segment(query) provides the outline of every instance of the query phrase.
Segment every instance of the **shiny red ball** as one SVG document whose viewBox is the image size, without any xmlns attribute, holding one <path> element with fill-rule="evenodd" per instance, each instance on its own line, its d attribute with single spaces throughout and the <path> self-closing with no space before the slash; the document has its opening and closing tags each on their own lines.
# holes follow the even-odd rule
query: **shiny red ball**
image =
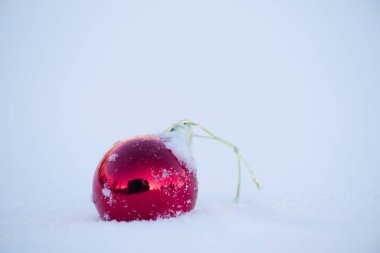
<svg viewBox="0 0 380 253">
<path fill-rule="evenodd" d="M 99 164 L 94 175 L 93 186 L 93 200 L 98 211 L 103 220 L 109 220 L 128 221 L 135 220 L 147 220 L 161 218 L 173 217 L 193 209 L 197 198 L 197 181 L 195 172 L 190 170 L 187 165 L 180 161 L 158 136 L 140 136 L 121 141 L 117 143 L 108 151 Z"/>
</svg>

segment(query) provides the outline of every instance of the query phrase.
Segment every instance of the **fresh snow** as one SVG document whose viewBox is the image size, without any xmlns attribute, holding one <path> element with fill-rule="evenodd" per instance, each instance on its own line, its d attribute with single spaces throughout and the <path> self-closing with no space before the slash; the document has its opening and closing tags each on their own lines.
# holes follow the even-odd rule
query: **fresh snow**
<svg viewBox="0 0 380 253">
<path fill-rule="evenodd" d="M 116 158 L 120 155 L 116 154 L 113 154 L 109 156 L 108 162 L 112 162 L 116 161 Z"/>
<path fill-rule="evenodd" d="M 191 141 L 190 134 L 191 129 L 188 127 L 185 128 L 187 129 L 175 131 L 165 131 L 157 135 L 163 142 L 166 147 L 174 154 L 181 164 L 184 164 L 189 170 L 191 172 L 196 173 L 196 164 L 191 147 Z M 162 177 L 167 176 L 163 174 Z"/>
<path fill-rule="evenodd" d="M 111 190 L 107 188 L 103 188 L 102 193 L 106 198 L 111 198 Z"/>
</svg>

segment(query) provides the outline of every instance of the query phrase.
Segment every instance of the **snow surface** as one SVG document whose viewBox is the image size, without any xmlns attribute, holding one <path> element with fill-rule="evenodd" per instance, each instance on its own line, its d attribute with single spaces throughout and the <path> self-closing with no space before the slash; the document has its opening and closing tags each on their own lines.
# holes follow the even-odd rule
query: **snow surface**
<svg viewBox="0 0 380 253">
<path fill-rule="evenodd" d="M 0 253 L 55 252 L 209 252 L 380 253 L 380 71 L 380 6 L 378 1 L 365 0 L 351 1 L 149 1 L 4 1 L 0 2 L 0 169 L 2 181 L 0 185 Z M 163 130 L 166 126 L 184 118 L 188 118 L 203 125 L 218 135 L 237 145 L 262 183 L 262 191 L 257 190 L 244 169 L 240 204 L 233 203 L 236 186 L 236 160 L 232 151 L 212 140 L 194 138 L 192 149 L 197 162 L 199 193 L 197 204 L 192 212 L 174 219 L 124 223 L 101 221 L 91 200 L 92 180 L 96 165 L 116 140 Z"/>
<path fill-rule="evenodd" d="M 167 130 L 157 135 L 163 142 L 166 147 L 176 156 L 180 163 L 185 165 L 189 170 L 191 172 L 196 173 L 196 162 L 193 156 L 193 152 L 191 148 L 192 142 L 191 137 L 191 129 L 187 126 L 183 126 L 182 128 L 174 131 Z M 164 175 L 161 176 L 164 178 Z"/>
</svg>

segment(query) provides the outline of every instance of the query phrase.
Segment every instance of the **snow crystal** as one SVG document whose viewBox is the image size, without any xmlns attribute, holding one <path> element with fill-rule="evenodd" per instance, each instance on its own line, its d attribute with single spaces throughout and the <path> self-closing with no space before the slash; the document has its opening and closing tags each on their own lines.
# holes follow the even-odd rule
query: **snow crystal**
<svg viewBox="0 0 380 253">
<path fill-rule="evenodd" d="M 162 179 L 165 179 L 169 177 L 169 172 L 165 169 L 163 169 L 162 172 Z"/>
<path fill-rule="evenodd" d="M 191 133 L 191 130 L 188 126 L 180 131 L 179 130 L 173 131 L 166 131 L 158 135 L 157 135 L 163 142 L 168 149 L 172 151 L 172 152 L 177 158 L 181 164 L 186 166 L 191 172 L 196 172 L 196 165 L 195 160 L 192 154 L 191 147 L 191 141 L 190 137 Z"/>
<path fill-rule="evenodd" d="M 110 221 L 110 217 L 108 213 L 104 213 L 103 218 L 108 221 L 109 219 Z"/>
<path fill-rule="evenodd" d="M 113 154 L 109 157 L 108 162 L 112 162 L 116 161 L 116 158 L 120 155 L 116 154 Z"/>
<path fill-rule="evenodd" d="M 153 169 L 154 168 L 150 168 L 151 174 L 154 179 L 155 182 L 157 183 L 159 180 L 159 176 L 156 174 L 155 173 Z"/>
<path fill-rule="evenodd" d="M 111 192 L 111 190 L 107 188 L 103 188 L 102 190 L 102 194 L 107 198 L 111 198 L 112 197 Z"/>
<path fill-rule="evenodd" d="M 105 186 L 102 190 L 102 194 L 104 195 L 106 199 L 108 199 L 107 203 L 110 205 L 111 205 L 117 201 L 113 200 L 112 195 L 112 193 L 110 189 Z"/>
</svg>

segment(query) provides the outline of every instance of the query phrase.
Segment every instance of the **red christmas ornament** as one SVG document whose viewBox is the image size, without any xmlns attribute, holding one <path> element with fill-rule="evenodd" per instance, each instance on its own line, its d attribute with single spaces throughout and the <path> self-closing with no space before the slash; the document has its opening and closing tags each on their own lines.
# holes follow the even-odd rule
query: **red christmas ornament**
<svg viewBox="0 0 380 253">
<path fill-rule="evenodd" d="M 123 140 L 117 143 L 108 151 L 100 162 L 95 173 L 93 183 L 93 201 L 102 219 L 107 220 L 129 221 L 134 220 L 144 220 L 173 217 L 192 210 L 196 203 L 198 189 L 195 164 L 190 148 L 193 135 L 191 127 L 196 125 L 214 138 L 233 148 L 238 157 L 239 179 L 236 200 L 239 196 L 240 182 L 240 160 L 245 161 L 235 146 L 217 137 L 201 126 L 189 121 L 181 121 L 159 135 L 140 136 Z M 258 181 L 253 177 L 258 187 Z"/>
</svg>

